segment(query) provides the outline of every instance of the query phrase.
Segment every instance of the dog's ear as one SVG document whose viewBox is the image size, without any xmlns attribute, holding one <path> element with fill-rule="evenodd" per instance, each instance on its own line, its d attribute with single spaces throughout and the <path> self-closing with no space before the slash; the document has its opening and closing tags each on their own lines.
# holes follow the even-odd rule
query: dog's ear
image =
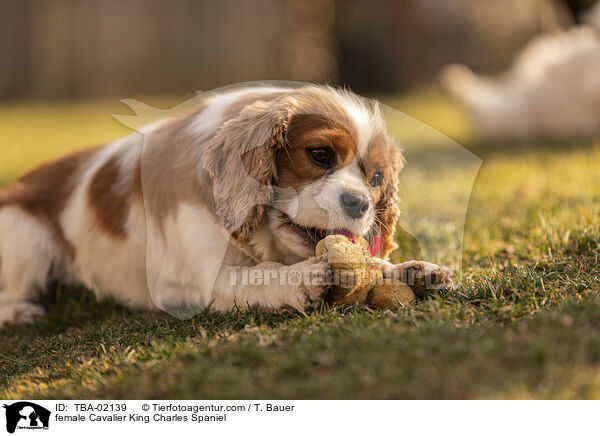
<svg viewBox="0 0 600 436">
<path fill-rule="evenodd" d="M 396 222 L 400 213 L 398 205 L 398 195 L 399 173 L 403 167 L 405 162 L 398 145 L 391 141 L 390 148 L 391 171 L 383 190 L 383 194 L 376 206 L 377 213 L 376 218 L 376 222 L 379 226 L 379 233 L 382 238 L 382 244 L 378 256 L 383 259 L 387 259 L 389 253 L 398 247 L 397 243 L 394 240 Z"/>
<path fill-rule="evenodd" d="M 241 244 L 249 242 L 261 223 L 273 200 L 273 185 L 276 181 L 276 155 L 285 145 L 285 133 L 290 117 L 290 108 L 285 105 L 283 101 L 259 101 L 244 108 L 237 117 L 225 122 L 211 140 L 203 156 L 203 167 L 211 176 L 216 213 L 225 229 Z"/>
</svg>

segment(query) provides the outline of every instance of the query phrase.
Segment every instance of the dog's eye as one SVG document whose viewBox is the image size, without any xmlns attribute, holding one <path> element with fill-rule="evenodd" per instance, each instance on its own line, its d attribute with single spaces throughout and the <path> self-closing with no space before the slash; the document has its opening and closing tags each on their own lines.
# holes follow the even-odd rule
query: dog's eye
<svg viewBox="0 0 600 436">
<path fill-rule="evenodd" d="M 370 185 L 374 188 L 378 188 L 382 185 L 383 179 L 383 177 L 380 172 L 375 172 L 369 182 Z"/>
<path fill-rule="evenodd" d="M 312 161 L 318 165 L 327 168 L 334 166 L 335 162 L 335 158 L 334 154 L 332 150 L 326 147 L 319 147 L 307 149 L 308 154 Z"/>
</svg>

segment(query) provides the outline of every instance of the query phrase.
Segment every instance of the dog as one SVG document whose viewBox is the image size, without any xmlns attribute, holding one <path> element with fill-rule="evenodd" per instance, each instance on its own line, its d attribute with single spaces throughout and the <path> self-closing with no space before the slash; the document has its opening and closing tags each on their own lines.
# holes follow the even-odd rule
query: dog
<svg viewBox="0 0 600 436">
<path fill-rule="evenodd" d="M 343 89 L 314 85 L 292 88 L 258 85 L 213 92 L 191 111 L 162 121 L 103 146 L 92 147 L 34 169 L 7 188 L 0 198 L 0 324 L 31 321 L 44 312 L 36 300 L 52 281 L 87 287 L 100 298 L 109 297 L 130 308 L 191 314 L 205 307 L 220 311 L 251 307 L 274 309 L 290 307 L 301 312 L 320 303 L 328 289 L 326 259 L 314 257 L 316 242 L 332 232 L 380 241 L 377 260 L 389 275 L 410 269 L 421 283 L 426 279 L 433 289 L 452 283 L 445 269 L 419 260 L 394 266 L 385 260 L 396 245 L 393 239 L 398 210 L 397 203 L 398 175 L 405 162 L 394 140 L 388 135 L 379 106 Z M 277 279 L 257 284 L 244 279 L 266 272 Z"/>
<path fill-rule="evenodd" d="M 451 65 L 444 68 L 440 75 L 440 85 L 466 112 L 475 131 L 482 140 L 491 141 L 511 140 L 522 142 L 537 139 L 559 141 L 578 139 L 588 140 L 600 137 L 600 2 L 586 14 L 585 23 L 560 32 L 540 36 L 529 43 L 519 55 L 510 69 L 502 78 L 490 78 L 477 75 L 463 65 Z"/>
</svg>

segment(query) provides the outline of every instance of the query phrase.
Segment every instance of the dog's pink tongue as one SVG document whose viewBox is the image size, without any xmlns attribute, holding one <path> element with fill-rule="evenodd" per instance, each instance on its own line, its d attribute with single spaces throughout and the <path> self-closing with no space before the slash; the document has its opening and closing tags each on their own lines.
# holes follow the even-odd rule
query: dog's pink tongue
<svg viewBox="0 0 600 436">
<path fill-rule="evenodd" d="M 356 244 L 356 239 L 355 241 L 354 235 L 347 230 L 343 229 L 339 230 L 337 230 L 336 229 L 335 234 L 342 235 L 348 238 L 352 243 Z"/>
<path fill-rule="evenodd" d="M 372 257 L 376 256 L 379 252 L 381 247 L 382 241 L 382 237 L 378 235 L 375 235 L 372 240 L 368 248 L 369 252 Z M 356 244 L 356 240 L 353 234 L 348 231 L 349 230 L 341 229 L 335 231 L 335 234 L 342 235 L 346 237 L 354 244 Z"/>
<path fill-rule="evenodd" d="M 382 237 L 378 235 L 375 235 L 372 240 L 370 245 L 369 246 L 369 251 L 372 257 L 376 256 L 380 250 L 382 242 Z"/>
</svg>

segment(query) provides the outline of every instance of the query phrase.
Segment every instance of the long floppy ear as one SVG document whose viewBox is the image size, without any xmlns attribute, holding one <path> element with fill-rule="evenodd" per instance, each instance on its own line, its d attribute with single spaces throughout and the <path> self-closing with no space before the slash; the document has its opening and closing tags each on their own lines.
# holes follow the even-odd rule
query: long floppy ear
<svg viewBox="0 0 600 436">
<path fill-rule="evenodd" d="M 213 193 L 216 209 L 216 213 L 225 229 L 241 244 L 249 242 L 261 223 L 273 200 L 273 184 L 276 180 L 276 152 L 285 146 L 285 133 L 290 116 L 290 111 L 283 101 L 272 102 L 259 101 L 244 108 L 237 117 L 224 123 L 209 143 L 203 157 L 203 168 L 208 171 L 213 183 Z"/>
<path fill-rule="evenodd" d="M 397 204 L 398 200 L 398 195 L 399 173 L 404 165 L 404 159 L 397 145 L 392 142 L 390 151 L 391 167 L 391 172 L 389 178 L 386 183 L 383 194 L 377 204 L 377 221 L 379 224 L 379 233 L 382 238 L 382 244 L 378 256 L 383 259 L 387 259 L 389 253 L 399 246 L 394 240 L 396 224 L 400 211 Z"/>
</svg>

